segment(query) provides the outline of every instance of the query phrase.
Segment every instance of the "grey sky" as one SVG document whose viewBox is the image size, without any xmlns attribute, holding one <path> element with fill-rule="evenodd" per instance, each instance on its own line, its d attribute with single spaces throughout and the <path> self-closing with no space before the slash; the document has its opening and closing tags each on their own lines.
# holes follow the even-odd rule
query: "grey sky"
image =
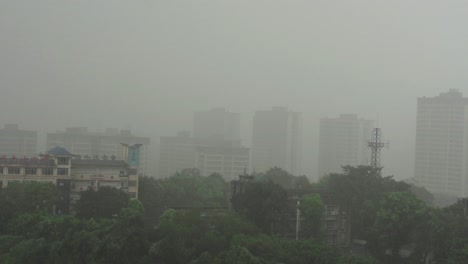
<svg viewBox="0 0 468 264">
<path fill-rule="evenodd" d="M 380 1 L 373 0 L 339 1 L 280 1 L 214 0 L 208 1 L 94 0 L 84 1 L 43 0 L 39 1 L 0 1 L 0 123 L 16 122 L 25 128 L 38 129 L 43 132 L 60 130 L 67 126 L 83 125 L 102 130 L 106 127 L 131 128 L 138 133 L 156 138 L 160 135 L 170 135 L 179 130 L 191 128 L 192 112 L 220 106 L 241 114 L 245 142 L 250 143 L 251 119 L 254 111 L 280 104 L 304 113 L 305 171 L 310 177 L 316 172 L 318 119 L 322 117 L 334 117 L 342 113 L 354 113 L 369 120 L 378 117 L 385 139 L 390 141 L 392 147 L 383 154 L 386 172 L 400 178 L 410 177 L 413 173 L 416 97 L 434 96 L 451 88 L 459 88 L 467 97 L 468 70 L 468 1 L 406 0 Z"/>
</svg>

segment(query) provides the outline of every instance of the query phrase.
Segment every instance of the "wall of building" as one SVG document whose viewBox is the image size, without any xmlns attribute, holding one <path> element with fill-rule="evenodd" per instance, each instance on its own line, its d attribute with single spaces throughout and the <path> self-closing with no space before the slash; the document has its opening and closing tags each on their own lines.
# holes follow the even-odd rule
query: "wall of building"
<svg viewBox="0 0 468 264">
<path fill-rule="evenodd" d="M 257 111 L 254 116 L 253 124 L 252 145 L 252 171 L 259 172 L 264 172 L 276 166 L 286 170 L 291 173 L 297 175 L 301 174 L 301 166 L 300 162 L 302 159 L 302 120 L 300 113 L 290 112 L 287 108 L 275 107 L 271 110 L 263 111 Z"/>
<path fill-rule="evenodd" d="M 454 90 L 449 91 L 438 96 L 429 98 L 426 97 L 418 98 L 417 111 L 416 145 L 415 150 L 415 179 L 418 184 L 424 186 L 430 191 L 437 194 L 444 194 L 459 197 L 465 197 L 467 194 L 467 173 L 468 123 L 468 98 L 464 98 L 461 92 Z"/>
<path fill-rule="evenodd" d="M 144 175 L 148 175 L 148 151 L 150 142 L 150 138 L 135 136 L 128 130 L 107 129 L 105 133 L 90 133 L 86 127 L 73 127 L 71 128 L 67 128 L 65 132 L 47 133 L 47 148 L 50 149 L 57 146 L 65 148 L 75 155 L 87 156 L 91 158 L 100 158 L 104 155 L 109 157 L 114 156 L 116 160 L 123 160 L 124 148 L 121 143 L 124 143 L 129 145 L 142 144 L 140 148 L 139 171 Z"/>
<path fill-rule="evenodd" d="M 342 166 L 351 165 L 351 166 L 364 165 L 368 165 L 370 160 L 371 151 L 368 147 L 368 141 L 371 140 L 372 129 L 374 125 L 373 121 L 358 118 L 356 115 L 342 115 L 337 118 L 324 118 L 320 120 L 319 151 L 318 173 L 319 177 L 323 176 L 330 173 L 342 173 Z"/>
<path fill-rule="evenodd" d="M 0 130 L 0 156 L 4 156 L 9 157 L 15 156 L 18 158 L 29 157 L 29 158 L 33 157 L 37 155 L 37 132 L 19 129 L 18 125 L 14 124 L 6 124 L 4 128 Z"/>
</svg>

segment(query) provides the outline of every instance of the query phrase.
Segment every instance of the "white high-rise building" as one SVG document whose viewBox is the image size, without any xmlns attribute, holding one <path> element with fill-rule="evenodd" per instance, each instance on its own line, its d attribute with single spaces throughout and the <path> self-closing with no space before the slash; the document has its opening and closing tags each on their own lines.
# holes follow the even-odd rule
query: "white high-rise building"
<svg viewBox="0 0 468 264">
<path fill-rule="evenodd" d="M 416 143 L 415 150 L 415 179 L 418 184 L 423 186 L 433 193 L 461 197 L 468 195 L 468 175 L 467 170 L 468 148 L 468 98 L 464 98 L 461 92 L 453 89 L 436 97 L 426 97 L 418 98 L 417 109 Z"/>
<path fill-rule="evenodd" d="M 342 172 L 342 166 L 350 165 L 353 166 L 369 164 L 370 156 L 370 150 L 368 147 L 368 141 L 371 139 L 372 129 L 374 125 L 374 121 L 357 118 L 357 115 L 345 114 L 335 118 L 324 118 L 320 120 L 319 160 L 318 167 L 318 178 L 330 173 L 338 173 Z"/>
<path fill-rule="evenodd" d="M 284 107 L 273 107 L 272 110 L 261 111 L 257 111 L 254 116 L 253 125 L 252 152 L 252 170 L 255 172 L 264 172 L 273 167 L 279 167 L 295 175 L 301 174 L 302 146 L 302 118 L 300 113 L 290 111 Z"/>
<path fill-rule="evenodd" d="M 194 138 L 206 138 L 226 140 L 240 140 L 240 113 L 233 113 L 229 112 L 222 108 L 215 108 L 208 111 L 196 112 L 194 113 L 193 134 Z"/>
<path fill-rule="evenodd" d="M 10 157 L 14 156 L 18 158 L 28 157 L 32 157 L 37 156 L 37 132 L 19 129 L 18 124 L 6 124 L 3 129 L 0 129 L 0 156 Z"/>
<path fill-rule="evenodd" d="M 139 165 L 138 167 L 139 173 L 144 175 L 148 174 L 147 168 L 148 162 L 148 147 L 150 143 L 150 139 L 146 137 L 141 137 L 133 135 L 130 130 L 121 130 L 109 128 L 104 133 L 94 132 L 89 132 L 87 127 L 70 127 L 72 128 L 67 128 L 65 132 L 47 133 L 47 148 L 51 149 L 58 146 L 66 149 L 75 155 L 79 155 L 83 157 L 96 158 L 108 157 L 110 160 L 113 155 L 116 160 L 123 160 L 124 147 L 122 143 L 129 145 L 141 144 L 139 155 Z"/>
</svg>

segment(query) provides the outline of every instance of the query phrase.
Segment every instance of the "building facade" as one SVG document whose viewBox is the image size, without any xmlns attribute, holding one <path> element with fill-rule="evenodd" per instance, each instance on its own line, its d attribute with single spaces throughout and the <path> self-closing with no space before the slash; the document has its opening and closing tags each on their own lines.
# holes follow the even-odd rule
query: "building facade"
<svg viewBox="0 0 468 264">
<path fill-rule="evenodd" d="M 302 118 L 300 113 L 290 111 L 286 108 L 282 107 L 273 107 L 273 110 L 257 111 L 254 116 L 253 123 L 252 152 L 252 171 L 257 172 L 266 172 L 267 170 L 276 166 L 285 170 L 294 175 L 298 175 L 302 173 L 301 169 L 302 153 Z"/>
<path fill-rule="evenodd" d="M 319 150 L 318 175 L 319 178 L 330 173 L 342 173 L 342 166 L 350 165 L 353 166 L 369 164 L 371 150 L 368 147 L 368 141 L 371 140 L 372 129 L 374 125 L 374 121 L 357 118 L 358 115 L 346 114 L 341 115 L 337 118 L 324 118 L 320 120 Z"/>
<path fill-rule="evenodd" d="M 78 156 L 73 155 L 62 147 L 55 147 L 40 157 L 28 158 L 0 158 L 0 187 L 4 188 L 14 182 L 49 182 L 57 186 L 61 193 L 64 199 L 57 207 L 57 213 L 69 213 L 72 205 L 79 199 L 81 191 L 85 191 L 89 189 L 97 190 L 102 186 L 110 186 L 127 192 L 131 198 L 138 198 L 138 169 L 129 165 L 128 161 L 108 159 L 109 160 L 87 159 L 83 159 Z"/>
<path fill-rule="evenodd" d="M 166 178 L 171 176 L 185 169 L 196 168 L 200 171 L 201 175 L 207 176 L 213 173 L 219 173 L 227 180 L 235 179 L 238 175 L 242 174 L 244 170 L 249 168 L 249 149 L 242 146 L 239 140 L 235 141 L 203 138 L 193 138 L 186 135 L 181 135 L 172 137 L 160 137 L 160 150 L 159 177 Z"/>
<path fill-rule="evenodd" d="M 37 132 L 19 129 L 18 124 L 6 124 L 3 129 L 0 129 L 0 156 L 10 157 L 15 156 L 16 158 L 31 157 L 37 155 Z"/>
<path fill-rule="evenodd" d="M 139 172 L 144 175 L 148 174 L 148 150 L 150 142 L 150 139 L 146 137 L 141 137 L 133 135 L 130 130 L 105 129 L 107 130 L 103 133 L 99 133 L 89 132 L 86 127 L 70 127 L 72 128 L 67 128 L 65 132 L 47 133 L 47 148 L 62 147 L 74 154 L 86 159 L 101 159 L 106 156 L 110 158 L 113 157 L 117 160 L 124 160 L 124 144 L 128 145 L 141 144 L 140 151 L 140 158 Z"/>
<path fill-rule="evenodd" d="M 229 112 L 222 108 L 215 108 L 208 111 L 194 112 L 193 135 L 196 138 L 208 138 L 222 140 L 230 140 L 235 141 L 240 140 L 240 114 L 236 113 Z"/>
<path fill-rule="evenodd" d="M 468 194 L 468 175 L 467 170 L 468 148 L 468 98 L 463 97 L 462 93 L 457 90 L 452 90 L 435 97 L 426 97 L 418 98 L 417 105 L 416 141 L 415 152 L 415 179 L 418 184 L 424 187 L 434 194 L 439 194 L 448 195 L 456 197 L 466 197 Z"/>
</svg>

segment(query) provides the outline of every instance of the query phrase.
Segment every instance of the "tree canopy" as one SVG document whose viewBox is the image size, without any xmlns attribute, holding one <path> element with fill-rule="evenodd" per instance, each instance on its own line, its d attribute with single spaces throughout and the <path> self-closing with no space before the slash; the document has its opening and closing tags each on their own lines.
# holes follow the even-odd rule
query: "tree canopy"
<svg viewBox="0 0 468 264">
<path fill-rule="evenodd" d="M 111 217 L 117 214 L 120 210 L 126 206 L 129 200 L 129 196 L 121 190 L 112 187 L 106 186 L 102 186 L 97 190 L 89 189 L 80 193 L 80 199 L 76 203 L 74 207 L 77 216 L 83 218 L 93 218 Z"/>
</svg>

